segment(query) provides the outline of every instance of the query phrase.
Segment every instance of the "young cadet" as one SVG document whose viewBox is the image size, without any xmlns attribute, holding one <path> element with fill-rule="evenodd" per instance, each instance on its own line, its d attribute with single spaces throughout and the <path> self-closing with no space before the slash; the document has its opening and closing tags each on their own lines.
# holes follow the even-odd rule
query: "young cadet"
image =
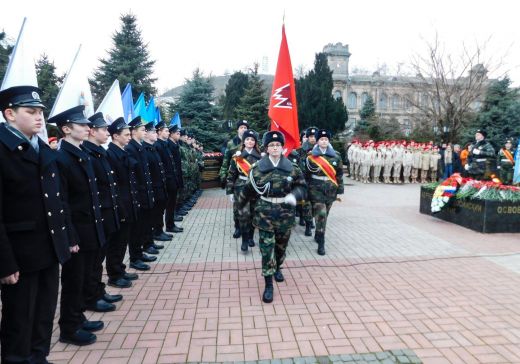
<svg viewBox="0 0 520 364">
<path fill-rule="evenodd" d="M 60 173 L 60 183 L 63 190 L 63 197 L 66 217 L 70 219 L 71 224 L 70 233 L 73 244 L 79 244 L 79 252 L 63 265 L 61 277 L 62 288 L 61 293 L 59 327 L 60 325 L 60 341 L 66 343 L 77 345 L 87 345 L 96 342 L 96 336 L 90 332 L 103 329 L 103 321 L 87 321 L 83 313 L 86 309 L 85 300 L 91 275 L 94 268 L 99 251 L 105 244 L 105 237 L 100 206 L 99 196 L 92 163 L 87 153 L 80 148 L 81 144 L 88 138 L 90 121 L 84 117 L 84 106 L 80 105 L 64 111 L 50 118 L 47 122 L 56 124 L 59 130 L 64 136 L 61 142 L 57 160 Z M 111 310 L 113 305 L 103 301 L 100 306 L 109 306 Z"/>
<path fill-rule="evenodd" d="M 59 263 L 65 263 L 79 248 L 68 236 L 69 230 L 65 217 L 59 180 L 59 169 L 56 162 L 57 154 L 36 135 L 44 124 L 43 111 L 45 107 L 40 99 L 40 89 L 30 86 L 16 86 L 0 91 L 0 109 L 6 121 L 0 125 L 0 277 L 2 310 L 0 329 L 1 363 L 46 363 L 46 358 L 49 354 L 54 316 L 57 304 L 59 281 Z"/>
<path fill-rule="evenodd" d="M 114 121 L 107 129 L 112 139 L 108 146 L 107 153 L 107 159 L 114 173 L 113 178 L 118 188 L 117 200 L 118 212 L 120 223 L 120 229 L 111 235 L 109 239 L 107 250 L 106 268 L 108 276 L 108 285 L 119 288 L 127 288 L 132 286 L 132 280 L 138 279 L 137 273 L 126 273 L 126 266 L 123 262 L 130 236 L 131 226 L 137 223 L 139 204 L 137 198 L 137 184 L 135 172 L 136 165 L 131 161 L 128 153 L 124 149 L 131 139 L 129 127 L 125 122 L 124 118 L 120 117 Z"/>
<path fill-rule="evenodd" d="M 183 231 L 183 228 L 178 227 L 174 224 L 183 220 L 182 216 L 177 214 L 179 207 L 178 200 L 178 196 L 184 185 L 182 171 L 182 164 L 179 144 L 180 136 L 180 131 L 177 125 L 169 126 L 169 137 L 167 143 L 167 145 L 172 154 L 174 162 L 172 168 L 173 166 L 174 183 L 177 189 L 171 193 L 168 193 L 168 198 L 165 216 L 166 232 L 172 233 L 179 233 Z"/>
<path fill-rule="evenodd" d="M 259 245 L 262 256 L 262 274 L 265 280 L 265 289 L 262 298 L 264 302 L 269 303 L 273 301 L 273 275 L 277 282 L 285 281 L 281 269 L 292 228 L 295 223 L 295 208 L 297 200 L 301 200 L 305 197 L 306 189 L 306 184 L 301 170 L 282 155 L 285 140 L 284 135 L 278 131 L 271 131 L 264 134 L 263 143 L 268 153 L 251 168 L 248 180 L 239 195 L 237 207 L 240 214 L 249 213 L 246 202 L 257 199 L 253 221 L 253 225 L 259 229 L 260 240 Z"/>
<path fill-rule="evenodd" d="M 325 234 L 327 219 L 330 209 L 338 194 L 343 194 L 344 190 L 342 161 L 340 155 L 334 150 L 330 144 L 331 134 L 326 130 L 322 129 L 317 131 L 316 136 L 317 144 L 307 156 L 305 173 L 309 182 L 308 187 L 308 194 L 316 224 L 315 240 L 318 244 L 318 255 L 325 255 Z"/>
<path fill-rule="evenodd" d="M 129 243 L 130 267 L 142 271 L 149 270 L 150 266 L 145 262 L 152 262 L 158 259 L 154 256 L 149 256 L 143 253 L 143 244 L 151 233 L 152 219 L 152 211 L 154 204 L 154 194 L 148 162 L 144 152 L 144 147 L 142 144 L 145 133 L 145 124 L 139 115 L 128 124 L 131 132 L 131 139 L 125 149 L 128 153 L 132 164 L 136 165 L 135 173 L 138 190 L 137 196 L 140 207 L 137 222 L 132 225 Z"/>
</svg>

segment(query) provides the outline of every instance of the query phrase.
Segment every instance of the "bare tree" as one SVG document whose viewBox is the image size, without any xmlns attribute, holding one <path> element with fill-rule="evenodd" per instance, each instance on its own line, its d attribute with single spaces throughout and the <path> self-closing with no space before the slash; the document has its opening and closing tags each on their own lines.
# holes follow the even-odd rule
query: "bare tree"
<svg viewBox="0 0 520 364">
<path fill-rule="evenodd" d="M 409 109 L 419 123 L 428 123 L 435 132 L 443 133 L 444 137 L 448 142 L 456 139 L 464 126 L 469 122 L 471 114 L 475 112 L 478 107 L 478 102 L 482 99 L 490 81 L 488 75 L 501 67 L 491 59 L 486 59 L 483 55 L 486 43 L 477 45 L 471 50 L 464 44 L 462 44 L 460 54 L 455 56 L 446 52 L 437 35 L 436 35 L 433 42 L 426 42 L 427 53 L 423 54 L 417 54 L 412 58 L 410 66 L 412 71 L 417 76 L 408 78 L 407 84 L 413 92 L 405 96 L 405 101 L 411 106 Z"/>
</svg>

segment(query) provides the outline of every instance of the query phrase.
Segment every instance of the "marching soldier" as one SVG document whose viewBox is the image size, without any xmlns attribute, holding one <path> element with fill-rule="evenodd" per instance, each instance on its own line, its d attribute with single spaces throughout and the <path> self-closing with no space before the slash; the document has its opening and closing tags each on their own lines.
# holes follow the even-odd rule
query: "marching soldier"
<svg viewBox="0 0 520 364">
<path fill-rule="evenodd" d="M 331 207 L 338 194 L 343 194 L 344 190 L 342 161 L 340 155 L 334 151 L 329 141 L 331 136 L 327 130 L 321 129 L 316 133 L 317 144 L 313 149 L 311 153 L 307 156 L 305 173 L 309 182 L 308 189 L 309 199 L 312 205 L 313 214 L 316 221 L 316 226 L 315 239 L 318 244 L 318 255 L 325 255 L 325 234 L 327 218 Z"/>
<path fill-rule="evenodd" d="M 150 269 L 150 266 L 145 263 L 155 261 L 157 257 L 148 255 L 143 253 L 143 243 L 148 240 L 151 234 L 152 218 L 152 210 L 154 206 L 154 193 L 148 161 L 145 155 L 144 148 L 142 144 L 145 133 L 145 124 L 139 115 L 128 124 L 131 132 L 131 140 L 125 148 L 129 155 L 132 164 L 136 166 L 135 173 L 138 189 L 139 215 L 137 219 L 138 223 L 132 225 L 129 243 L 130 267 L 139 270 L 145 271 Z"/>
<path fill-rule="evenodd" d="M 490 179 L 494 162 L 496 157 L 494 148 L 486 139 L 487 133 L 483 130 L 478 129 L 475 134 L 475 142 L 471 146 L 467 165 L 465 167 L 469 175 L 473 178 L 479 180 Z"/>
<path fill-rule="evenodd" d="M 119 288 L 126 288 L 132 285 L 131 281 L 138 278 L 137 273 L 130 273 L 126 272 L 126 266 L 123 262 L 130 236 L 131 226 L 137 224 L 139 208 L 137 184 L 135 172 L 136 165 L 134 161 L 130 159 L 128 152 L 123 149 L 127 146 L 131 139 L 129 127 L 122 117 L 115 120 L 107 129 L 112 139 L 108 147 L 107 154 L 107 159 L 111 167 L 114 172 L 113 176 L 114 182 L 118 187 L 117 201 L 120 229 L 110 236 L 107 249 L 106 267 L 108 278 L 108 285 Z"/>
<path fill-rule="evenodd" d="M 507 185 L 511 185 L 513 181 L 514 170 L 515 162 L 512 149 L 512 140 L 508 139 L 505 143 L 504 148 L 501 148 L 497 156 L 497 168 L 499 171 L 499 177 L 502 182 Z"/>
<path fill-rule="evenodd" d="M 300 148 L 295 151 L 300 155 L 299 159 L 300 163 L 299 168 L 303 171 L 305 166 L 304 165 L 308 153 L 310 153 L 316 144 L 316 140 L 315 136 L 317 131 L 317 127 L 312 126 L 307 128 L 305 132 L 305 136 L 307 139 Z M 312 236 L 312 229 L 315 227 L 313 223 L 312 211 L 312 207 L 310 202 L 307 198 L 299 203 L 302 205 L 302 212 L 300 220 L 300 225 L 302 225 L 301 222 L 302 217 L 305 225 L 305 236 Z"/>
<path fill-rule="evenodd" d="M 94 343 L 97 336 L 91 332 L 102 329 L 104 325 L 102 321 L 87 321 L 83 313 L 86 308 L 86 295 L 89 291 L 87 287 L 100 250 L 105 244 L 105 237 L 99 197 L 93 165 L 87 153 L 81 149 L 81 143 L 88 138 L 90 122 L 84 116 L 84 104 L 64 111 L 50 118 L 47 122 L 56 124 L 64 137 L 61 142 L 57 161 L 60 171 L 60 185 L 63 190 L 64 212 L 71 222 L 70 233 L 73 244 L 79 244 L 79 252 L 63 265 L 61 277 L 62 284 L 59 322 L 61 342 L 82 346 Z M 115 309 L 114 305 L 101 300 L 96 303 L 96 309 L 102 311 L 109 311 Z"/>
<path fill-rule="evenodd" d="M 230 167 L 227 176 L 226 192 L 230 197 L 235 209 L 237 209 L 238 197 L 243 188 L 246 183 L 252 165 L 262 158 L 258 145 L 258 137 L 255 131 L 247 129 L 242 136 L 243 142 L 241 150 L 236 152 L 231 161 Z M 252 215 L 254 212 L 255 200 L 249 201 L 249 215 L 247 212 L 247 205 L 239 217 L 240 223 L 240 229 L 242 236 L 241 250 L 247 253 L 248 247 L 254 247 L 255 243 L 253 239 L 254 229 L 252 222 Z"/>
<path fill-rule="evenodd" d="M 285 257 L 285 253 L 292 229 L 295 223 L 295 208 L 297 201 L 303 199 L 306 191 L 306 183 L 301 171 L 282 155 L 284 143 L 284 135 L 278 131 L 271 131 L 264 134 L 263 143 L 268 153 L 251 168 L 248 180 L 238 197 L 238 206 L 240 213 L 249 213 L 249 211 L 243 211 L 249 200 L 259 198 L 256 204 L 253 225 L 259 229 L 260 237 L 259 244 L 262 257 L 262 274 L 265 280 L 265 289 L 262 298 L 264 302 L 269 303 L 273 301 L 273 274 L 277 283 L 285 280 L 280 269 Z"/>
<path fill-rule="evenodd" d="M 98 193 L 105 236 L 108 244 L 112 234 L 120 229 L 117 201 L 118 190 L 113 178 L 113 171 L 107 159 L 106 150 L 101 146 L 108 141 L 109 135 L 107 129 L 108 125 L 105 121 L 102 113 L 93 114 L 88 120 L 90 121 L 90 129 L 88 139 L 83 142 L 81 147 L 90 157 L 94 172 Z M 85 299 L 87 308 L 99 312 L 105 312 L 115 309 L 114 302 L 122 301 L 122 295 L 110 295 L 105 292 L 105 285 L 102 281 L 103 266 L 103 262 L 106 256 L 107 244 L 97 251 L 98 252 L 90 279 L 86 286 Z M 103 304 L 108 301 L 109 305 Z"/>
<path fill-rule="evenodd" d="M 0 124 L 0 212 L 0 277 L 2 310 L 0 335 L 1 363 L 45 363 L 50 349 L 53 321 L 57 303 L 59 282 L 59 263 L 64 264 L 78 249 L 77 242 L 71 241 L 62 203 L 62 191 L 58 182 L 60 172 L 56 162 L 57 154 L 36 135 L 44 124 L 43 111 L 39 88 L 30 86 L 16 86 L 0 91 L 0 108 L 6 121 Z"/>
</svg>

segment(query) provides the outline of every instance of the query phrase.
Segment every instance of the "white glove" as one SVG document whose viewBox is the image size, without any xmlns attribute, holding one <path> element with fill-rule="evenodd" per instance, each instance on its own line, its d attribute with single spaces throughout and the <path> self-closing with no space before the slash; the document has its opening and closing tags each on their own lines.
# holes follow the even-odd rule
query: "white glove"
<svg viewBox="0 0 520 364">
<path fill-rule="evenodd" d="M 230 194 L 229 197 L 230 202 L 233 203 L 234 203 L 234 195 L 232 194 Z"/>
<path fill-rule="evenodd" d="M 474 153 L 472 154 L 479 155 L 481 151 L 477 148 L 476 148 L 471 152 Z"/>
<path fill-rule="evenodd" d="M 466 171 L 470 169 L 469 163 L 468 165 L 467 163 L 464 167 L 464 168 Z"/>
<path fill-rule="evenodd" d="M 296 206 L 297 203 L 296 198 L 293 193 L 289 193 L 289 194 L 285 196 L 284 201 L 284 203 L 288 204 L 292 206 Z"/>
</svg>

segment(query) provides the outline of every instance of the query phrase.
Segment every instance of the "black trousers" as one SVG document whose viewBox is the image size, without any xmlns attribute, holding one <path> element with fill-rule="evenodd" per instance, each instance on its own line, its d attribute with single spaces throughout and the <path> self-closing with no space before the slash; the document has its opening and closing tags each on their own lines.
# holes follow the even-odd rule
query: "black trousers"
<svg viewBox="0 0 520 364">
<path fill-rule="evenodd" d="M 21 363 L 42 362 L 49 353 L 54 318 L 57 302 L 59 282 L 59 266 L 57 262 L 50 267 L 33 272 L 20 273 L 19 281 L 13 285 L 1 285 L 2 315 L 0 329 L 1 363 Z"/>
<path fill-rule="evenodd" d="M 103 296 L 106 292 L 105 289 L 106 285 L 103 281 L 103 263 L 105 259 L 107 246 L 105 245 L 98 249 L 95 253 L 95 258 L 90 270 L 89 278 L 87 282 L 85 282 L 85 301 L 86 305 L 91 306 L 95 304 L 98 300 L 103 298 Z M 109 240 L 111 235 L 107 235 Z"/>
<path fill-rule="evenodd" d="M 132 225 L 131 231 L 131 235 L 129 241 L 129 247 L 130 261 L 133 262 L 142 258 L 143 254 L 143 246 L 145 249 L 153 243 L 152 230 L 152 213 L 153 209 L 146 209 L 140 208 L 137 221 Z"/>
<path fill-rule="evenodd" d="M 166 204 L 165 219 L 166 228 L 169 229 L 173 228 L 175 224 L 174 219 L 175 212 L 177 208 L 177 199 L 178 191 L 175 187 L 175 189 L 169 189 L 168 192 L 168 199 Z"/>
<path fill-rule="evenodd" d="M 106 258 L 106 268 L 108 276 L 110 280 L 116 280 L 122 278 L 126 272 L 126 266 L 123 262 L 130 236 L 131 230 L 131 224 L 126 222 L 121 222 L 120 226 L 120 230 L 112 234 L 108 240 Z"/>
<path fill-rule="evenodd" d="M 85 320 L 83 313 L 85 310 L 85 293 L 86 283 L 89 281 L 93 266 L 95 262 L 98 253 L 97 250 L 84 250 L 80 248 L 79 252 L 72 254 L 72 257 L 62 266 L 61 281 L 62 287 L 60 305 L 60 317 L 59 322 L 60 330 L 62 335 L 71 335 L 80 328 Z"/>
<path fill-rule="evenodd" d="M 164 225 L 164 219 L 165 209 L 167 205 L 167 200 L 165 199 L 163 200 L 157 200 L 152 212 L 153 216 L 153 227 L 154 233 L 159 233 L 163 231 Z"/>
</svg>

